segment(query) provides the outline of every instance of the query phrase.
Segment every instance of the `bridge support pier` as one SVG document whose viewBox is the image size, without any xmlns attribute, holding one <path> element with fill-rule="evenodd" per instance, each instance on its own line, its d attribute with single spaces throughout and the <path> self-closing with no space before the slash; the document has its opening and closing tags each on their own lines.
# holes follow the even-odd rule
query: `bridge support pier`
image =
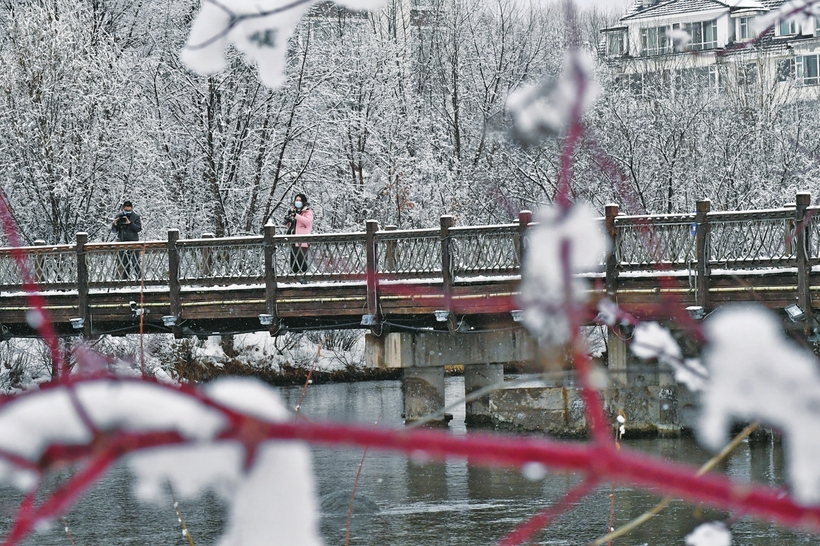
<svg viewBox="0 0 820 546">
<path fill-rule="evenodd" d="M 609 327 L 607 337 L 607 358 L 610 380 L 614 386 L 628 386 L 627 366 L 629 361 L 630 351 L 626 341 L 620 337 Z"/>
<path fill-rule="evenodd" d="M 477 364 L 465 366 L 464 375 L 465 395 L 468 396 L 481 389 L 504 381 L 503 364 L 493 363 L 490 364 Z M 466 402 L 466 409 L 465 424 L 470 425 L 484 426 L 492 424 L 489 402 L 489 393 L 475 400 Z"/>
<path fill-rule="evenodd" d="M 444 368 L 429 368 L 411 367 L 405 369 L 402 383 L 404 414 L 405 423 L 411 423 L 444 409 L 445 403 Z M 446 421 L 443 414 L 439 418 L 432 420 L 431 424 L 442 424 Z"/>
<path fill-rule="evenodd" d="M 535 358 L 537 343 L 522 329 L 490 331 L 472 331 L 468 333 L 452 333 L 445 331 L 393 332 L 380 337 L 370 334 L 366 335 L 366 362 L 369 367 L 404 368 L 403 392 L 406 423 L 418 420 L 431 413 L 439 411 L 444 408 L 444 366 L 463 365 L 466 395 L 492 384 L 503 382 L 503 363 L 528 361 Z M 475 425 L 490 422 L 489 399 L 488 395 L 466 404 L 466 423 Z"/>
</svg>

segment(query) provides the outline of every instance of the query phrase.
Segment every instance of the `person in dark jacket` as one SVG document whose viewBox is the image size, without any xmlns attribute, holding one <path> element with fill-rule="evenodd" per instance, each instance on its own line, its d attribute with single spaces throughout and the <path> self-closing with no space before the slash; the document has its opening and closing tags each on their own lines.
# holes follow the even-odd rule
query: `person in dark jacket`
<svg viewBox="0 0 820 546">
<path fill-rule="evenodd" d="M 310 234 L 312 230 L 313 220 L 313 212 L 308 205 L 308 201 L 306 195 L 302 193 L 297 193 L 294 199 L 294 205 L 289 211 L 284 220 L 287 230 L 287 234 L 293 234 L 297 235 Z M 308 249 L 309 245 L 306 241 L 294 244 L 291 250 L 291 268 L 294 274 L 303 274 L 307 272 L 308 266 Z"/>
<path fill-rule="evenodd" d="M 129 201 L 125 201 L 120 212 L 115 216 L 111 230 L 117 234 L 117 241 L 122 242 L 138 241 L 141 228 L 141 219 L 139 215 L 133 211 L 133 204 Z M 134 250 L 123 250 L 118 252 L 118 266 L 117 268 L 121 278 L 126 279 L 130 277 L 132 271 L 136 274 L 136 278 L 140 278 L 141 274 L 138 252 Z"/>
</svg>

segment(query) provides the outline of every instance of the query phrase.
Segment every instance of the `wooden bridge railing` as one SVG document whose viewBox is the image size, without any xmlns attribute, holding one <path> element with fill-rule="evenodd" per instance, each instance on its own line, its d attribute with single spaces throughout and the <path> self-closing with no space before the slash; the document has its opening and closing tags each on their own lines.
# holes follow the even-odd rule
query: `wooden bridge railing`
<svg viewBox="0 0 820 546">
<path fill-rule="evenodd" d="M 33 280 L 44 290 L 87 290 L 167 285 L 172 293 L 190 287 L 267 284 L 274 292 L 278 284 L 298 281 L 317 282 L 420 280 L 441 280 L 447 285 L 465 278 L 519 275 L 522 255 L 528 247 L 526 233 L 531 216 L 524 210 L 517 224 L 465 227 L 453 226 L 450 217 L 443 217 L 440 228 L 401 230 L 389 227 L 380 231 L 376 222 L 369 222 L 366 232 L 304 235 L 275 235 L 269 225 L 264 236 L 220 238 L 179 239 L 177 230 L 171 230 L 167 240 L 125 243 L 88 243 L 82 233 L 73 245 L 37 245 L 23 248 Z M 699 298 L 706 304 L 711 271 L 777 268 L 799 268 L 801 299 L 808 299 L 810 266 L 820 265 L 820 207 L 811 207 L 809 194 L 800 193 L 794 206 L 768 210 L 732 212 L 712 212 L 708 201 L 700 201 L 694 214 L 620 216 L 617 205 L 609 205 L 602 221 L 613 238 L 614 252 L 607 264 L 602 263 L 600 273 L 606 272 L 607 291 L 615 293 L 619 277 L 647 271 L 686 271 L 697 280 Z M 0 248 L 0 292 L 20 290 L 24 283 L 10 248 Z M 304 268 L 294 267 L 292 247 L 307 244 L 309 257 Z"/>
</svg>

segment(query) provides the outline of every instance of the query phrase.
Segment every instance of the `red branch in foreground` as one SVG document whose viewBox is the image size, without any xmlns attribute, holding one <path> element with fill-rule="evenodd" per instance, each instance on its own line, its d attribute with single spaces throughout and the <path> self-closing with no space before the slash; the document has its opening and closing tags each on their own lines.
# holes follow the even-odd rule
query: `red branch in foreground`
<svg viewBox="0 0 820 546">
<path fill-rule="evenodd" d="M 213 403 L 194 388 L 164 386 L 205 403 L 223 413 L 228 424 L 215 441 L 238 441 L 245 446 L 248 463 L 252 462 L 257 447 L 261 441 L 300 441 L 331 446 L 387 450 L 411 455 L 421 452 L 432 458 L 462 457 L 473 463 L 495 466 L 521 467 L 530 463 L 538 463 L 553 471 L 576 472 L 582 480 L 554 504 L 520 525 L 501 541 L 504 546 L 522 544 L 566 510 L 592 492 L 597 483 L 610 481 L 644 488 L 656 493 L 675 497 L 813 532 L 820 532 L 820 507 L 799 506 L 784 490 L 734 481 L 720 474 L 699 475 L 696 467 L 663 461 L 629 449 L 617 450 L 612 444 L 599 396 L 591 379 L 590 362 L 583 350 L 578 331 L 580 310 L 570 308 L 565 310 L 574 332 L 574 356 L 593 439 L 590 443 L 570 443 L 551 439 L 492 434 L 472 434 L 453 436 L 443 431 L 384 429 L 372 426 L 310 422 L 305 420 L 282 423 L 264 422 Z M 42 521 L 58 519 L 113 464 L 126 454 L 152 447 L 191 444 L 175 431 L 136 432 L 123 430 L 95 431 L 77 402 L 75 408 L 94 434 L 88 445 L 48 445 L 36 464 L 2 452 L 0 458 L 18 466 L 35 470 L 41 475 L 69 464 L 83 463 L 80 472 L 36 505 L 37 490 L 25 495 L 4 545 L 16 545 Z M 570 205 L 573 154 L 583 134 L 581 98 L 587 87 L 586 77 L 576 61 L 571 75 L 579 92 L 562 149 L 558 191 L 553 200 L 565 211 Z M 13 254 L 20 268 L 31 309 L 32 322 L 49 347 L 62 384 L 54 388 L 72 389 L 90 378 L 70 380 L 57 346 L 57 341 L 28 270 L 25 254 L 20 249 Z M 21 244 L 5 198 L 0 188 L 0 222 L 13 247 Z M 569 248 L 562 248 L 566 283 L 569 288 Z M 77 353 L 78 362 L 92 358 L 90 353 Z M 615 167 L 609 160 L 598 162 L 610 169 Z M 131 379 L 136 382 L 151 382 L 147 379 Z M 1 403 L 14 403 L 13 397 Z"/>
<path fill-rule="evenodd" d="M 503 540 L 505 546 L 520 544 L 594 489 L 596 483 L 609 480 L 652 490 L 656 494 L 668 495 L 814 532 L 820 531 L 820 507 L 801 506 L 792 500 L 784 490 L 738 482 L 718 474 L 697 475 L 698 469 L 689 465 L 661 461 L 636 451 L 593 443 L 575 443 L 555 440 L 494 434 L 470 434 L 458 437 L 439 430 L 399 430 L 357 425 L 309 422 L 304 420 L 280 423 L 263 422 L 211 403 L 211 407 L 224 412 L 230 424 L 215 441 L 239 441 L 252 454 L 259 442 L 269 440 L 289 441 L 293 440 L 338 447 L 353 447 L 394 451 L 410 455 L 422 453 L 428 457 L 441 460 L 451 457 L 464 457 L 471 463 L 495 466 L 518 467 L 537 462 L 552 471 L 578 472 L 584 480 L 554 506 L 537 515 Z M 34 529 L 37 523 L 58 518 L 119 458 L 129 453 L 152 447 L 191 444 L 174 432 L 120 432 L 97 438 L 86 445 L 51 445 L 41 462 L 45 464 L 44 472 L 67 462 L 83 460 L 85 464 L 81 471 L 36 507 L 30 497 L 21 506 L 13 527 L 3 544 L 14 545 Z M 187 389 L 178 390 L 200 401 L 202 396 Z M 77 385 L 87 380 L 83 379 L 71 383 Z"/>
</svg>

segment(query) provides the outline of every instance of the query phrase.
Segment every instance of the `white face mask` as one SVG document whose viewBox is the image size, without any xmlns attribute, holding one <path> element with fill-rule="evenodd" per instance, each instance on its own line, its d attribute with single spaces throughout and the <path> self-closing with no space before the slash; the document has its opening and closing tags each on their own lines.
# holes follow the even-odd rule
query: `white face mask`
<svg viewBox="0 0 820 546">
<path fill-rule="evenodd" d="M 294 208 L 300 209 L 303 207 L 303 203 L 300 201 L 295 201 L 294 206 L 296 207 Z"/>
</svg>

